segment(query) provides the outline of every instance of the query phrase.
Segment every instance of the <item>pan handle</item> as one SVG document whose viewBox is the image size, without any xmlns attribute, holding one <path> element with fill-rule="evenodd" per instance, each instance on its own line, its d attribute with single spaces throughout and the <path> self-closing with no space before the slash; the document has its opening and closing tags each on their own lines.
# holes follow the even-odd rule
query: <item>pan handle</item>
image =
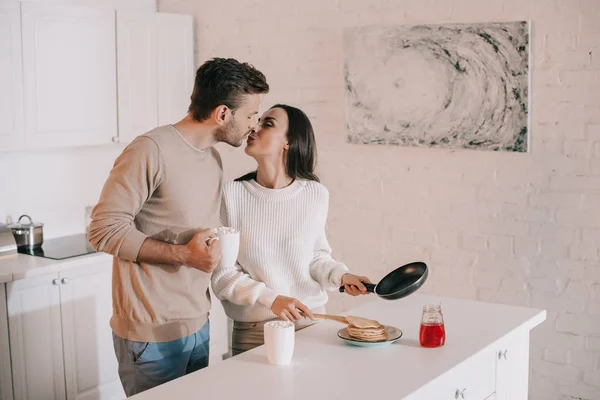
<svg viewBox="0 0 600 400">
<path fill-rule="evenodd" d="M 373 293 L 375 292 L 376 284 L 364 283 L 363 283 L 366 288 L 368 292 Z M 344 286 L 340 286 L 339 291 L 340 292 L 342 293 L 345 292 L 345 288 Z"/>
</svg>

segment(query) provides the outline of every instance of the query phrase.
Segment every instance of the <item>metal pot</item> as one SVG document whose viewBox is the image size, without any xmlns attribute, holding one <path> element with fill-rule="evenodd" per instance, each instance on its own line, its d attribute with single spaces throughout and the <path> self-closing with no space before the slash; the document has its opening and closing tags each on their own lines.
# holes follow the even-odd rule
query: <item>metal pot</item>
<svg viewBox="0 0 600 400">
<path fill-rule="evenodd" d="M 11 229 L 18 248 L 24 247 L 31 248 L 41 246 L 43 242 L 43 223 L 35 222 L 27 215 L 21 215 L 16 223 L 8 226 Z M 26 224 L 22 224 L 20 220 L 26 217 L 30 222 Z"/>
</svg>

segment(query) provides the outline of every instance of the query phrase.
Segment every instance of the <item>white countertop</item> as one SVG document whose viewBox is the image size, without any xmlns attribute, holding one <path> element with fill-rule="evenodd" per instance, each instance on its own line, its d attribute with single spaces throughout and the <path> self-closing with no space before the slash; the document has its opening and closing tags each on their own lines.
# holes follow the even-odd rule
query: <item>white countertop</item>
<svg viewBox="0 0 600 400">
<path fill-rule="evenodd" d="M 102 262 L 108 263 L 112 260 L 112 256 L 102 253 L 94 253 L 82 256 L 74 257 L 62 260 L 54 260 L 41 257 L 27 255 L 19 253 L 0 257 L 0 283 L 8 282 L 16 280 L 28 278 L 58 271 L 82 265 L 87 265 Z"/>
<path fill-rule="evenodd" d="M 405 333 L 399 341 L 387 347 L 375 348 L 361 348 L 348 345 L 336 336 L 342 325 L 331 321 L 322 321 L 297 333 L 294 357 L 290 365 L 277 367 L 267 364 L 264 346 L 132 397 L 137 400 L 152 400 L 198 398 L 237 400 L 245 398 L 267 399 L 331 399 L 333 393 L 337 399 L 397 399 L 404 398 L 517 329 L 531 329 L 545 320 L 546 311 L 479 302 L 418 295 L 413 295 L 401 300 L 389 301 L 376 299 L 348 314 L 377 319 L 382 323 L 400 328 Z M 423 305 L 441 302 L 443 309 L 447 338 L 445 347 L 433 349 L 420 348 L 418 341 L 418 333 Z"/>
</svg>

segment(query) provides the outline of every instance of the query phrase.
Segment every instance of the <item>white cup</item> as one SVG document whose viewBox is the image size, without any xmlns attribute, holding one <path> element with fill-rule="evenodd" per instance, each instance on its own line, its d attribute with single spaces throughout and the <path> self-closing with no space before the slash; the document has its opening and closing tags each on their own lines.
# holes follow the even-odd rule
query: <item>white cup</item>
<svg viewBox="0 0 600 400">
<path fill-rule="evenodd" d="M 290 363 L 294 352 L 295 332 L 295 327 L 294 323 L 287 321 L 272 321 L 264 324 L 264 340 L 269 363 L 273 365 L 285 365 Z"/>
<path fill-rule="evenodd" d="M 220 263 L 220 268 L 230 268 L 234 266 L 238 258 L 240 242 L 240 231 L 234 228 L 226 227 L 221 227 L 213 229 L 213 231 L 220 243 L 222 256 Z"/>
</svg>

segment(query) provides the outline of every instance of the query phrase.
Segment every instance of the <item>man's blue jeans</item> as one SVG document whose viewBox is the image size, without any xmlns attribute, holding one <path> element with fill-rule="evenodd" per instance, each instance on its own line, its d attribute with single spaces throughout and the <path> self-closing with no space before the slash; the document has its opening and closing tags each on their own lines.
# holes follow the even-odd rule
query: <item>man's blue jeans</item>
<svg viewBox="0 0 600 400">
<path fill-rule="evenodd" d="M 161 343 L 128 341 L 113 334 L 114 347 L 119 366 L 119 375 L 125 392 L 128 397 L 152 388 L 208 366 L 209 358 L 210 326 L 208 321 L 197 333 L 174 341 Z"/>
</svg>

